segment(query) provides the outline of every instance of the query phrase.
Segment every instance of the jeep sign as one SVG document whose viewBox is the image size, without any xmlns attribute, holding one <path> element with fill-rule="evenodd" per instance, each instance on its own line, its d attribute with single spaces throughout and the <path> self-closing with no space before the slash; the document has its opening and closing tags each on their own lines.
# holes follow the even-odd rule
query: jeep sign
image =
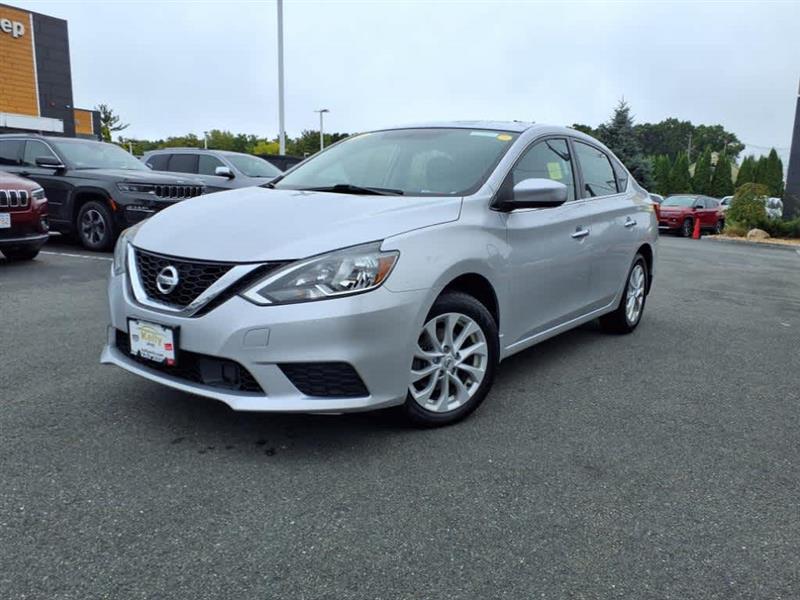
<svg viewBox="0 0 800 600">
<path fill-rule="evenodd" d="M 25 32 L 25 28 L 23 23 L 16 21 L 12 21 L 6 18 L 2 18 L 0 21 L 0 30 L 4 33 L 10 34 L 15 39 L 23 36 Z"/>
</svg>

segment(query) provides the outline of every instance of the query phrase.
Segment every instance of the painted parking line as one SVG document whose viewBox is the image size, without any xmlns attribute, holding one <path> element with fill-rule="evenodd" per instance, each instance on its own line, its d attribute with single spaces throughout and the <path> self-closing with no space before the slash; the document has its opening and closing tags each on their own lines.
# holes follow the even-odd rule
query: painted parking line
<svg viewBox="0 0 800 600">
<path fill-rule="evenodd" d="M 59 256 L 63 256 L 73 258 L 79 258 L 95 260 L 108 261 L 113 261 L 113 257 L 96 256 L 79 254 L 59 252 L 47 251 L 41 251 L 40 254 Z"/>
</svg>

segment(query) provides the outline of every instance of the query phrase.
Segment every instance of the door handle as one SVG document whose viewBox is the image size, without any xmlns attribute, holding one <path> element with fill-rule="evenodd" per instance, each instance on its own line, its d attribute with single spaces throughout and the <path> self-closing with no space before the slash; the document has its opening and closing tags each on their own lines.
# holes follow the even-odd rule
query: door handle
<svg viewBox="0 0 800 600">
<path fill-rule="evenodd" d="M 633 226 L 637 225 L 637 221 L 632 219 L 629 217 L 627 217 L 625 222 L 624 223 L 624 227 L 629 228 L 633 227 Z"/>
<path fill-rule="evenodd" d="M 22 171 L 18 173 L 18 174 L 23 177 L 27 177 L 30 176 L 31 173 L 26 171 Z"/>
<path fill-rule="evenodd" d="M 577 227 L 575 232 L 570 235 L 574 239 L 580 239 L 585 237 L 589 235 L 590 231 L 587 229 L 583 229 L 579 227 Z"/>
</svg>

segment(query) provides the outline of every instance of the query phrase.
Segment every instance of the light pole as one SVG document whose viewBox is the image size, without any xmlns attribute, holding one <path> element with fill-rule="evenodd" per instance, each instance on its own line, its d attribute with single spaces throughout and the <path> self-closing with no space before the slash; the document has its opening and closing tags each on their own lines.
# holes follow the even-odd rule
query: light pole
<svg viewBox="0 0 800 600">
<path fill-rule="evenodd" d="M 204 131 L 204 149 L 208 150 L 208 131 Z"/>
<path fill-rule="evenodd" d="M 322 109 L 313 111 L 319 113 L 320 123 L 320 150 L 324 150 L 323 120 L 324 113 L 328 113 L 331 111 L 328 109 Z"/>
<path fill-rule="evenodd" d="M 279 97 L 278 101 L 279 113 L 279 154 L 285 155 L 285 135 L 284 112 L 284 72 L 283 49 L 283 0 L 277 0 L 278 51 L 278 79 Z"/>
</svg>

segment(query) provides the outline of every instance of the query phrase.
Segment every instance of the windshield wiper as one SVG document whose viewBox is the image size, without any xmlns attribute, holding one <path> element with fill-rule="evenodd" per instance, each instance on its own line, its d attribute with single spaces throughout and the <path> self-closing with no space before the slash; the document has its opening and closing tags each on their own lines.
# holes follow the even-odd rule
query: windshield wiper
<svg viewBox="0 0 800 600">
<path fill-rule="evenodd" d="M 395 189 L 372 187 L 365 187 L 344 183 L 340 183 L 331 186 L 327 186 L 307 188 L 298 188 L 302 191 L 313 191 L 339 193 L 344 193 L 368 195 L 404 195 L 404 191 Z"/>
</svg>

